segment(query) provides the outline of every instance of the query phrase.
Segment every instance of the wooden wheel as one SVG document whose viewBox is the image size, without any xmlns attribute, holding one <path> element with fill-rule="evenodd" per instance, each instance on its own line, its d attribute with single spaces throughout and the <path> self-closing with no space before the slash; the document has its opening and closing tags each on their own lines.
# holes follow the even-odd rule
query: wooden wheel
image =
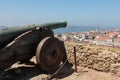
<svg viewBox="0 0 120 80">
<path fill-rule="evenodd" d="M 52 37 L 47 37 L 43 39 L 39 44 L 36 51 L 36 57 L 37 63 L 41 70 L 48 72 L 50 72 L 56 70 L 59 66 L 63 58 L 65 52 L 64 43 L 56 38 Z"/>
</svg>

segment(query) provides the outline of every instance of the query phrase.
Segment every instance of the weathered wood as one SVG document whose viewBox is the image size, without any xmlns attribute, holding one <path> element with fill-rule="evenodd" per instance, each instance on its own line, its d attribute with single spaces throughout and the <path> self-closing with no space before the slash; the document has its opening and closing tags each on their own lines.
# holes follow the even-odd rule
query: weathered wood
<svg viewBox="0 0 120 80">
<path fill-rule="evenodd" d="M 41 29 L 43 30 L 31 30 L 24 33 L 20 35 L 16 38 L 4 48 L 0 50 L 0 70 L 3 70 L 9 67 L 13 64 L 18 61 L 25 60 L 27 59 L 28 60 L 34 56 L 36 52 L 36 49 L 38 44 L 43 38 L 48 37 L 48 36 L 53 37 L 53 32 L 51 30 L 45 29 Z"/>
</svg>

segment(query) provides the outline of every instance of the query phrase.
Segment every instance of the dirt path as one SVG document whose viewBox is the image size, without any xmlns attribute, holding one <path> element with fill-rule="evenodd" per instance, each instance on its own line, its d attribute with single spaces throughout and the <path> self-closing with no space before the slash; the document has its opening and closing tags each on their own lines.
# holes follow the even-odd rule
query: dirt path
<svg viewBox="0 0 120 80">
<path fill-rule="evenodd" d="M 110 73 L 99 72 L 94 70 L 89 70 L 88 72 L 74 73 L 68 77 L 67 77 L 61 80 L 120 80 L 120 77 L 115 76 L 110 74 Z"/>
<path fill-rule="evenodd" d="M 74 69 L 63 68 L 56 76 L 53 77 L 56 78 L 59 80 L 120 80 L 120 77 L 113 75 L 110 73 L 101 72 L 90 69 L 84 69 L 80 72 L 78 73 L 74 72 Z M 4 75 L 4 78 L 0 78 L 0 80 L 43 80 L 43 78 L 45 78 L 49 75 L 44 74 L 37 68 L 33 66 L 25 66 L 21 65 L 23 66 L 20 65 L 19 67 L 13 68 L 4 72 L 3 77 Z"/>
</svg>

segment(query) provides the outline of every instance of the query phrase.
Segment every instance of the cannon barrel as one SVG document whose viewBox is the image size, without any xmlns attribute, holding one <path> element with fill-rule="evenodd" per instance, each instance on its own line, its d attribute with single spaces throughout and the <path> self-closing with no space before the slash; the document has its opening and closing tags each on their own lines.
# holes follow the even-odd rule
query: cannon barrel
<svg viewBox="0 0 120 80">
<path fill-rule="evenodd" d="M 19 26 L 13 27 L 2 29 L 0 29 L 0 47 L 4 44 L 8 43 L 6 42 L 11 42 L 14 38 L 23 33 L 27 31 L 36 29 L 43 28 L 48 29 L 46 28 L 51 29 L 53 29 L 51 30 L 59 28 L 66 27 L 67 23 L 66 21 L 60 21 L 62 22 L 57 22 L 42 24 L 37 24 L 39 25 L 34 24 L 26 26 Z"/>
</svg>

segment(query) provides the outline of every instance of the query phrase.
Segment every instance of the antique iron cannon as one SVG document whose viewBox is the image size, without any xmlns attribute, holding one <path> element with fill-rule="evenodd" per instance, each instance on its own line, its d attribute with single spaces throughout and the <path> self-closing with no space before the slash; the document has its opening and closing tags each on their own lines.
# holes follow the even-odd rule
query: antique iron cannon
<svg viewBox="0 0 120 80">
<path fill-rule="evenodd" d="M 38 29 L 43 28 L 50 29 L 54 29 L 62 27 L 66 27 L 67 23 L 64 21 L 62 22 L 58 22 L 50 23 L 35 25 L 36 24 L 25 26 L 19 26 L 10 28 L 6 28 L 0 29 L 0 48 L 4 47 L 4 46 L 10 42 L 16 37 L 21 34 L 29 30 Z"/>
<path fill-rule="evenodd" d="M 0 64 L 0 70 L 3 71 L 8 68 L 12 65 L 18 61 L 25 62 L 29 61 L 33 56 L 36 56 L 37 65 L 42 71 L 51 72 L 57 69 L 62 61 L 64 62 L 67 59 L 66 52 L 63 41 L 58 40 L 60 39 L 55 38 L 53 33 L 52 29 L 54 29 L 62 27 L 66 27 L 67 23 L 68 22 L 63 21 L 63 22 L 50 23 L 38 25 L 32 25 L 20 27 L 15 27 L 3 29 L 0 30 Z"/>
</svg>

